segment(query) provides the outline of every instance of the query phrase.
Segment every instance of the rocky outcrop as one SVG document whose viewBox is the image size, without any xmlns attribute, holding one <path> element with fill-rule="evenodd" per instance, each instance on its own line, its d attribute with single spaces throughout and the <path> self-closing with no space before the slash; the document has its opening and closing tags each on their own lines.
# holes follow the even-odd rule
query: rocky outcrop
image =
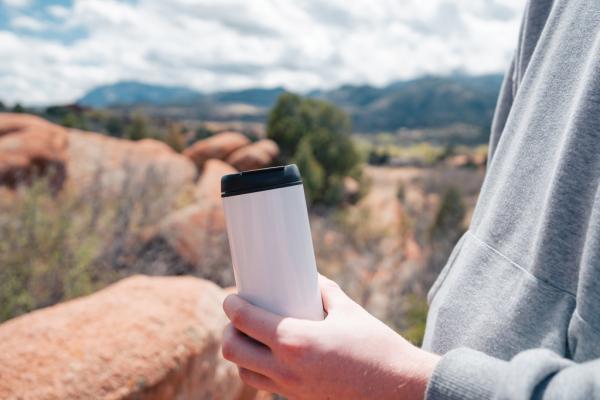
<svg viewBox="0 0 600 400">
<path fill-rule="evenodd" d="M 32 115 L 3 113 L 0 117 L 0 186 L 4 185 L 13 188 L 22 183 L 29 184 L 35 177 L 47 176 L 52 187 L 57 190 L 61 188 L 65 179 L 68 140 L 66 130 L 59 126 Z"/>
<path fill-rule="evenodd" d="M 197 173 L 193 163 L 187 158 L 177 153 L 164 143 L 151 139 L 136 141 L 114 138 L 101 134 L 71 130 L 68 134 L 69 142 L 67 167 L 69 180 L 75 183 L 77 187 L 85 188 L 92 184 L 101 184 L 102 190 L 119 190 L 124 186 L 128 186 L 132 191 L 137 186 L 148 188 L 150 186 L 160 187 L 162 193 L 177 192 L 187 185 L 192 185 Z"/>
<path fill-rule="evenodd" d="M 124 280 L 92 295 L 33 312 L 0 325 L 0 399 L 150 399 L 154 400 L 169 399 L 238 399 L 243 390 L 235 366 L 221 358 L 219 341 L 227 319 L 220 308 L 225 292 L 213 283 L 190 277 L 155 278 L 136 276 Z"/>
<path fill-rule="evenodd" d="M 229 132 L 223 132 L 202 140 L 198 141 L 183 151 L 183 155 L 191 159 L 200 170 L 204 167 L 204 163 L 210 159 L 215 159 L 224 160 L 235 151 L 249 144 L 250 142 L 248 138 L 242 134 L 237 132 L 227 131 Z"/>
<path fill-rule="evenodd" d="M 269 139 L 263 139 L 247 146 L 241 148 L 232 153 L 227 159 L 227 163 L 239 170 L 244 171 L 268 167 L 272 165 L 279 155 L 279 147 L 275 142 Z"/>
<path fill-rule="evenodd" d="M 220 192 L 221 193 L 220 187 L 221 177 L 228 174 L 232 174 L 237 172 L 237 170 L 229 164 L 220 160 L 214 159 L 206 161 L 204 170 L 195 188 L 195 197 L 198 202 L 205 204 L 209 202 L 213 204 L 221 202 Z"/>
<path fill-rule="evenodd" d="M 155 275 L 169 275 L 192 274 L 218 283 L 223 286 L 234 284 L 230 264 L 225 221 L 220 195 L 220 180 L 223 175 L 237 172 L 232 167 L 222 161 L 210 159 L 206 162 L 203 173 L 195 189 L 196 202 L 165 217 L 146 237 L 136 259 L 134 270 L 143 273 Z"/>
</svg>

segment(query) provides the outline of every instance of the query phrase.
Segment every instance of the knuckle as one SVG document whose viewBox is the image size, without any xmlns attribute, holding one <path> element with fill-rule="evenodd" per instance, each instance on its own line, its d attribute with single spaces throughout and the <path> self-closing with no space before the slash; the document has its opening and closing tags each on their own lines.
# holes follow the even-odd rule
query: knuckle
<svg viewBox="0 0 600 400">
<path fill-rule="evenodd" d="M 288 333 L 280 336 L 278 343 L 278 348 L 281 353 L 283 357 L 294 359 L 300 358 L 305 353 L 308 348 L 309 344 L 308 340 L 303 334 L 295 332 L 296 333 Z"/>
</svg>

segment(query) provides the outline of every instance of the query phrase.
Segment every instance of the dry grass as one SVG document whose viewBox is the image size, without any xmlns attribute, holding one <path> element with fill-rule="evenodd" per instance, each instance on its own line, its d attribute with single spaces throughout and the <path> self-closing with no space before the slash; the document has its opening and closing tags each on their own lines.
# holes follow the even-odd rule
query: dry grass
<svg viewBox="0 0 600 400">
<path fill-rule="evenodd" d="M 22 186 L 12 193 L 6 192 L 0 199 L 0 302 L 0 321 L 61 301 L 90 293 L 127 274 L 115 267 L 127 252 L 131 237 L 156 222 L 172 209 L 174 203 L 173 194 L 161 192 L 164 177 L 155 171 L 147 170 L 142 182 L 133 183 L 126 178 L 118 190 L 105 191 L 101 184 L 102 179 L 94 179 L 92 184 L 83 189 L 66 186 L 58 193 L 50 187 L 48 180 L 39 178 L 29 186 Z"/>
</svg>

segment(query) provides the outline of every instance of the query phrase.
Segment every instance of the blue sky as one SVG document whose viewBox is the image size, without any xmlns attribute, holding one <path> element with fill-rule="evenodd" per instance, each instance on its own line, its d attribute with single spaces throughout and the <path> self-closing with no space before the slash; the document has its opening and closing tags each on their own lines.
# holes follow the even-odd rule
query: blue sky
<svg viewBox="0 0 600 400">
<path fill-rule="evenodd" d="M 505 71 L 513 51 L 524 0 L 174 0 L 0 0 L 0 99 L 9 104 L 16 102 L 39 105 L 74 101 L 94 86 L 124 80 L 136 80 L 162 84 L 188 86 L 202 91 L 281 86 L 300 91 L 318 88 L 327 88 L 347 83 L 380 85 L 425 74 L 446 74 L 458 71 L 475 74 Z"/>
</svg>

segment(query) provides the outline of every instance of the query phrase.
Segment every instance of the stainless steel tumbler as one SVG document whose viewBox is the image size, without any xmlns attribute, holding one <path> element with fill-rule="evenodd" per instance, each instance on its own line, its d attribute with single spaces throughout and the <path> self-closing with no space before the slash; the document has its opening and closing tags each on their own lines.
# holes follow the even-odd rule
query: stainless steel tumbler
<svg viewBox="0 0 600 400">
<path fill-rule="evenodd" d="M 239 295 L 256 305 L 283 316 L 314 320 L 321 320 L 324 316 L 323 307 L 318 284 L 318 277 L 304 192 L 300 174 L 296 164 L 225 175 L 221 181 L 222 200 L 225 212 L 228 236 L 236 284 Z"/>
</svg>

